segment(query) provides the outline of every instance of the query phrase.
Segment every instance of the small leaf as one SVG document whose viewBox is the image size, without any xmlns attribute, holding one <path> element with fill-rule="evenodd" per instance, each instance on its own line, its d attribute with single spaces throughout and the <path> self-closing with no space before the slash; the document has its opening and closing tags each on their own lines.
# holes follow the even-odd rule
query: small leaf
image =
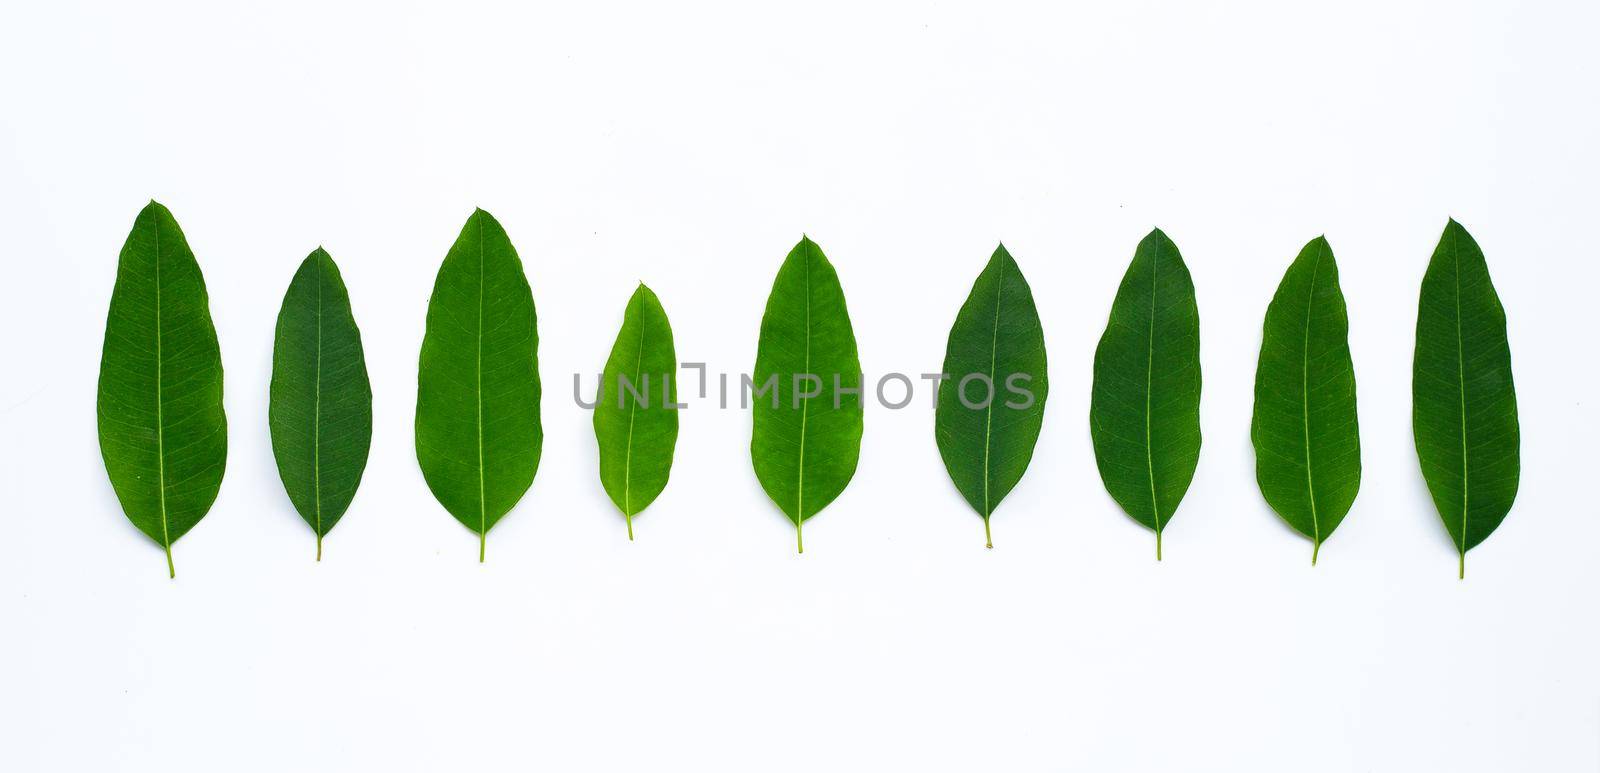
<svg viewBox="0 0 1600 773">
<path fill-rule="evenodd" d="M 942 373 L 950 378 L 939 386 L 936 414 L 936 438 L 942 459 L 955 485 L 984 521 L 987 547 L 993 547 L 989 521 L 994 509 L 1023 476 L 1029 464 L 1041 428 L 1048 384 L 1042 327 L 1028 283 L 1011 255 L 1000 245 L 977 278 L 950 331 Z"/>
<path fill-rule="evenodd" d="M 1142 240 L 1116 294 L 1106 329 L 1096 349 L 1090 415 L 1090 429 L 1100 474 L 1110 494 L 1132 518 L 1156 532 L 1157 560 L 1161 559 L 1161 536 L 1192 481 L 1200 449 L 1199 405 L 1201 386 L 1198 315 L 1192 281 L 1176 245 L 1157 228 Z"/>
<path fill-rule="evenodd" d="M 170 546 L 205 517 L 217 495 L 224 472 L 227 447 L 220 354 L 202 273 L 176 220 L 166 208 L 152 200 L 139 214 L 121 253 L 107 321 L 97 399 L 100 447 L 110 480 L 127 517 L 138 529 L 164 547 L 170 576 L 175 576 Z"/>
<path fill-rule="evenodd" d="M 419 360 L 418 396 L 415 425 L 417 458 L 430 489 L 447 511 L 480 536 L 479 559 L 484 559 L 487 532 L 512 509 L 531 485 L 540 459 L 542 440 L 535 307 L 520 259 L 500 223 L 480 208 L 470 216 L 439 270 L 427 314 L 426 330 Z"/>
<path fill-rule="evenodd" d="M 293 505 L 315 534 L 319 562 L 322 555 L 322 539 L 342 517 L 354 497 L 367 462 L 372 431 L 371 394 L 361 338 L 339 270 L 329 254 L 319 247 L 302 262 L 284 297 L 277 322 L 269 407 L 269 420 L 273 449 L 281 479 Z"/>
<path fill-rule="evenodd" d="M 678 431 L 678 411 L 675 407 L 677 362 L 669 319 L 655 294 L 641 283 L 626 305 L 624 320 L 601 377 L 593 419 L 599 450 L 600 477 L 605 490 L 626 518 L 629 540 L 633 539 L 632 518 L 654 501 L 668 483 Z"/>
<path fill-rule="evenodd" d="M 1334 256 L 1325 238 L 1320 237 L 1307 244 L 1289 267 L 1266 313 L 1256 379 L 1252 434 L 1259 486 L 1268 503 L 1287 524 L 1313 541 L 1313 566 L 1321 545 L 1347 515 L 1359 489 L 1361 470 L 1354 373 L 1348 342 L 1348 320 Z"/>
<path fill-rule="evenodd" d="M 863 427 L 861 396 L 861 370 L 854 334 L 837 274 L 817 244 L 804 237 L 789 254 L 778 273 L 764 312 L 750 398 L 753 406 L 752 461 L 761 486 L 796 526 L 798 551 L 803 552 L 802 523 L 831 503 L 851 481 L 858 461 Z"/>
<path fill-rule="evenodd" d="M 1482 251 L 1468 232 L 1453 219 L 1449 221 L 1423 278 L 1419 304 L 1413 379 L 1413 431 L 1422 471 L 1436 506 L 1458 552 L 1458 574 L 1463 577 L 1465 553 L 1486 539 L 1499 525 L 1512 506 L 1520 480 L 1519 424 L 1504 310 L 1492 283 Z"/>
</svg>

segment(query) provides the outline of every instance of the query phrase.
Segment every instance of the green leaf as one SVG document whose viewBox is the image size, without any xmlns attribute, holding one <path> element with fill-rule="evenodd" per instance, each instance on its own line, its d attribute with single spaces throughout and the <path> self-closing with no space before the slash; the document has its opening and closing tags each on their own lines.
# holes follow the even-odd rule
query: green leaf
<svg viewBox="0 0 1600 773">
<path fill-rule="evenodd" d="M 170 576 L 175 576 L 170 546 L 205 517 L 217 495 L 225 469 L 227 438 L 220 353 L 201 271 L 176 220 L 166 208 L 152 200 L 139 214 L 121 252 L 106 327 L 97 399 L 98 426 L 101 450 L 111 483 L 130 522 L 164 548 Z"/>
<path fill-rule="evenodd" d="M 302 262 L 284 297 L 277 322 L 269 407 L 269 420 L 273 449 L 282 482 L 295 508 L 315 532 L 318 561 L 322 555 L 322 539 L 342 517 L 354 497 L 367 462 L 372 431 L 371 394 L 361 338 L 351 310 L 348 294 L 337 266 L 327 252 L 319 247 Z"/>
<path fill-rule="evenodd" d="M 1268 503 L 1288 525 L 1313 541 L 1313 566 L 1321 545 L 1347 515 L 1359 489 L 1361 469 L 1354 372 L 1348 344 L 1348 322 L 1335 259 L 1325 237 L 1308 243 L 1289 267 L 1266 313 L 1256 379 L 1252 434 L 1259 486 Z"/>
<path fill-rule="evenodd" d="M 534 480 L 542 444 L 535 307 L 521 261 L 500 223 L 480 208 L 470 216 L 440 267 L 430 301 L 419 365 L 416 440 L 417 458 L 431 491 L 450 514 L 480 536 L 480 562 L 484 559 L 487 532 L 518 502 Z"/>
<path fill-rule="evenodd" d="M 831 503 L 849 483 L 857 465 L 863 428 L 861 396 L 861 370 L 854 334 L 837 274 L 817 244 L 804 237 L 789 254 L 778 273 L 764 312 L 750 398 L 753 406 L 752 461 L 761 486 L 796 526 L 798 551 L 803 552 L 802 523 Z"/>
<path fill-rule="evenodd" d="M 1192 481 L 1200 449 L 1199 405 L 1201 386 L 1198 315 L 1192 281 L 1176 245 L 1157 228 L 1141 241 L 1116 295 L 1106 329 L 1096 349 L 1089 426 L 1100 473 L 1110 495 L 1135 520 L 1156 532 L 1157 560 L 1161 559 L 1161 536 Z"/>
<path fill-rule="evenodd" d="M 1520 478 L 1519 425 L 1504 310 L 1492 284 L 1482 251 L 1467 231 L 1452 219 L 1448 222 L 1423 279 L 1419 303 L 1413 381 L 1413 430 L 1422 471 L 1436 507 L 1459 553 L 1458 572 L 1463 578 L 1465 553 L 1486 539 L 1499 525 L 1513 504 Z"/>
<path fill-rule="evenodd" d="M 1048 383 L 1042 327 L 1028 283 L 1011 255 L 1000 245 L 977 278 L 950 331 L 942 373 L 950 378 L 939 387 L 935 421 L 936 438 L 942 459 L 955 485 L 984 521 L 987 547 L 993 547 L 989 521 L 994 509 L 1022 477 L 1029 465 L 1041 427 Z"/>
<path fill-rule="evenodd" d="M 656 295 L 641 283 L 626 305 L 624 319 L 601 378 L 593 420 L 599 451 L 600 477 L 605 490 L 626 518 L 629 540 L 633 539 L 632 518 L 654 501 L 668 482 L 678 430 L 676 379 L 677 361 L 670 322 Z"/>
</svg>

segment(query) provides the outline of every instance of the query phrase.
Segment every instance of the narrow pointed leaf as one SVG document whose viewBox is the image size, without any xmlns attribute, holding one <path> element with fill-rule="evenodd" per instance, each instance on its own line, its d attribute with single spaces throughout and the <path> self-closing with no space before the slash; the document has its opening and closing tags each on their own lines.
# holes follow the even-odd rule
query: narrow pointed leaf
<svg viewBox="0 0 1600 773">
<path fill-rule="evenodd" d="M 1348 320 L 1334 256 L 1326 240 L 1320 237 L 1307 244 L 1288 269 L 1266 313 L 1256 379 L 1252 433 L 1259 487 L 1271 507 L 1289 526 L 1313 541 L 1313 565 L 1320 547 L 1347 514 L 1359 489 L 1361 469 L 1354 372 L 1348 344 Z"/>
<path fill-rule="evenodd" d="M 1041 427 L 1048 385 L 1043 331 L 1031 291 L 1015 260 L 1001 245 L 976 280 L 951 329 L 942 372 L 950 377 L 939 386 L 935 422 L 936 438 L 941 456 L 953 482 L 984 522 L 987 547 L 993 547 L 989 524 L 993 510 L 1020 480 L 1029 465 Z"/>
<path fill-rule="evenodd" d="M 322 540 L 345 513 L 360 483 L 368 457 L 372 431 L 371 394 L 361 338 L 339 270 L 329 254 L 320 247 L 303 260 L 285 295 L 277 321 L 268 417 L 274 454 L 287 495 L 316 537 L 318 561 L 322 554 Z"/>
<path fill-rule="evenodd" d="M 1459 554 L 1458 571 L 1464 577 L 1464 554 L 1487 538 L 1499 525 L 1513 505 L 1520 479 L 1520 432 L 1504 310 L 1492 283 L 1482 251 L 1468 232 L 1452 219 L 1447 225 L 1423 279 L 1419 304 L 1413 379 L 1413 430 L 1422 471 L 1436 506 Z"/>
<path fill-rule="evenodd" d="M 140 212 L 121 253 L 107 321 L 97 399 L 100 446 L 110 480 L 127 517 L 138 529 L 164 547 L 170 576 L 175 576 L 170 546 L 206 516 L 217 495 L 224 472 L 227 447 L 220 354 L 202 273 L 176 220 L 166 208 L 153 201 Z"/>
<path fill-rule="evenodd" d="M 753 411 L 752 461 L 763 489 L 796 526 L 797 548 L 803 553 L 803 523 L 833 501 L 849 483 L 857 465 L 863 428 L 860 364 L 854 334 L 837 274 L 819 247 L 806 237 L 791 251 L 777 274 L 763 317 L 751 396 Z"/>
<path fill-rule="evenodd" d="M 430 302 L 419 364 L 418 395 L 415 425 L 417 458 L 431 491 L 450 514 L 480 536 L 479 557 L 483 561 L 487 532 L 517 503 L 533 482 L 542 446 L 535 307 L 521 261 L 502 227 L 488 212 L 475 210 L 441 265 Z"/>
<path fill-rule="evenodd" d="M 600 477 L 606 492 L 625 516 L 630 541 L 633 537 L 632 518 L 654 501 L 668 483 L 678 431 L 678 411 L 675 407 L 677 362 L 670 322 L 656 295 L 641 283 L 626 305 L 624 320 L 601 377 L 593 419 L 599 450 Z"/>
<path fill-rule="evenodd" d="M 1198 314 L 1192 281 L 1176 245 L 1157 228 L 1142 240 L 1116 294 L 1106 329 L 1096 351 L 1089 423 L 1099 471 L 1109 493 L 1132 518 L 1156 532 L 1158 561 L 1161 557 L 1161 537 L 1193 479 L 1201 443 L 1199 408 L 1201 385 Z"/>
</svg>

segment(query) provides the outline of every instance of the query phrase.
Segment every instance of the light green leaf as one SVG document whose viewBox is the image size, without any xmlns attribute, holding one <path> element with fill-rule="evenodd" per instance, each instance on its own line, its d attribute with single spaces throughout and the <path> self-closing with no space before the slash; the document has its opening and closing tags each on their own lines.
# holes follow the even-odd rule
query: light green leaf
<svg viewBox="0 0 1600 773">
<path fill-rule="evenodd" d="M 1161 537 L 1192 480 L 1200 449 L 1199 405 L 1201 386 L 1198 315 L 1192 281 L 1176 245 L 1157 228 L 1142 240 L 1116 294 L 1106 329 L 1096 350 L 1089 425 L 1100 473 L 1109 493 L 1132 518 L 1156 532 L 1157 560 L 1161 559 Z"/>
<path fill-rule="evenodd" d="M 277 322 L 269 407 L 269 420 L 273 449 L 281 479 L 293 505 L 315 534 L 319 562 L 322 555 L 322 540 L 347 510 L 360 483 L 367 462 L 372 430 L 371 393 L 361 339 L 339 269 L 327 252 L 319 247 L 302 262 L 284 297 Z"/>
<path fill-rule="evenodd" d="M 1463 578 L 1465 553 L 1486 539 L 1504 519 L 1516 497 L 1520 475 L 1520 432 L 1504 310 L 1492 283 L 1482 251 L 1468 232 L 1453 219 L 1449 221 L 1423 278 L 1419 304 L 1413 379 L 1413 431 L 1422 471 L 1436 506 L 1459 554 L 1458 571 Z"/>
<path fill-rule="evenodd" d="M 217 339 L 209 312 L 208 297 L 201 271 L 176 220 L 164 206 L 152 201 L 140 212 L 121 253 L 107 321 L 97 399 L 100 446 L 110 480 L 127 517 L 141 531 L 164 547 L 170 576 L 176 577 L 170 546 L 206 516 L 217 495 L 224 472 L 227 448 L 226 420 L 223 405 L 223 376 Z"/>
<path fill-rule="evenodd" d="M 789 254 L 778 273 L 764 312 L 751 392 L 753 410 L 752 461 L 763 489 L 796 526 L 798 551 L 803 552 L 802 523 L 831 503 L 849 483 L 857 465 L 863 428 L 861 397 L 861 370 L 854 334 L 837 274 L 819 247 L 804 237 Z"/>
<path fill-rule="evenodd" d="M 483 561 L 487 532 L 518 502 L 534 480 L 542 444 L 535 307 L 520 259 L 500 223 L 480 208 L 470 216 L 441 266 L 429 304 L 425 335 L 420 355 L 416 420 L 416 454 L 432 493 L 455 518 L 480 536 L 479 561 Z"/>
<path fill-rule="evenodd" d="M 942 459 L 955 485 L 983 519 L 987 546 L 993 548 L 989 522 L 994 509 L 1022 477 L 1029 464 L 1041 428 L 1048 383 L 1042 327 L 1028 283 L 1011 255 L 1000 245 L 977 278 L 950 331 L 942 373 L 950 377 L 939 386 L 935 423 L 936 438 Z"/>
<path fill-rule="evenodd" d="M 1313 566 L 1321 545 L 1347 515 L 1359 489 L 1361 469 L 1354 372 L 1348 344 L 1348 322 L 1335 259 L 1325 238 L 1320 237 L 1307 244 L 1289 267 L 1266 313 L 1256 379 L 1252 432 L 1259 486 L 1266 500 L 1286 523 L 1313 541 Z"/>
<path fill-rule="evenodd" d="M 629 539 L 633 539 L 632 517 L 652 503 L 668 483 L 678 431 L 678 411 L 675 407 L 677 362 L 669 319 L 655 294 L 641 283 L 626 305 L 624 320 L 601 377 L 593 419 L 599 450 L 600 477 L 605 490 L 625 516 Z"/>
</svg>

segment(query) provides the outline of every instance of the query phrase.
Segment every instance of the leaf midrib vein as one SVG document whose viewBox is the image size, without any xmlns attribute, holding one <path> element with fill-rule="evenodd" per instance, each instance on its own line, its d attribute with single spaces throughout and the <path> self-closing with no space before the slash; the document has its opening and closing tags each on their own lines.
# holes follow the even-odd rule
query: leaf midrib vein
<svg viewBox="0 0 1600 773">
<path fill-rule="evenodd" d="M 1318 520 L 1312 464 L 1309 393 L 1310 337 L 1317 273 L 1325 246 L 1319 248 L 1313 263 L 1311 277 L 1308 288 L 1302 347 L 1302 404 L 1303 430 L 1307 492 L 1312 524 L 1314 545 L 1320 546 L 1320 530 Z"/>
<path fill-rule="evenodd" d="M 624 514 L 630 521 L 630 536 L 631 532 L 631 456 L 635 422 L 639 401 L 631 399 L 629 407 L 629 421 L 625 450 L 624 487 Z M 644 302 L 641 296 L 639 306 L 639 329 L 638 347 L 633 375 L 636 383 L 641 379 L 642 359 L 645 343 L 645 325 Z M 649 399 L 647 382 L 645 382 L 645 394 L 644 399 L 647 405 Z M 623 396 L 619 387 L 619 398 Z"/>
<path fill-rule="evenodd" d="M 476 384 L 475 395 L 477 415 L 476 423 L 480 514 L 480 561 L 482 561 L 487 528 L 486 519 L 486 490 L 484 466 L 483 422 L 483 323 L 485 283 L 484 226 L 480 219 L 478 226 L 478 242 L 479 282 L 477 302 L 476 369 Z"/>
<path fill-rule="evenodd" d="M 807 397 L 801 399 L 801 418 L 799 432 L 797 475 L 796 511 L 797 541 L 803 525 L 805 519 L 803 507 L 806 428 L 809 403 L 811 398 Z M 811 325 L 811 297 L 809 277 L 813 247 L 806 246 L 803 255 L 804 325 L 805 333 L 804 338 L 803 373 L 810 375 Z"/>
<path fill-rule="evenodd" d="M 1459 248 L 1457 236 L 1452 233 L 1450 240 L 1455 289 L 1454 301 L 1455 305 L 1455 322 L 1457 346 L 1458 380 L 1457 384 L 1461 419 L 1460 432 L 1462 451 L 1462 499 L 1461 530 L 1459 540 L 1460 553 L 1463 565 L 1467 539 L 1469 492 L 1468 434 L 1464 344 L 1461 317 L 1461 292 Z"/>
<path fill-rule="evenodd" d="M 315 528 L 318 540 L 318 554 L 319 560 L 321 555 L 321 540 L 323 533 L 321 521 L 322 501 L 320 482 L 320 435 L 321 425 L 320 410 L 322 394 L 323 322 L 322 277 L 322 268 L 320 259 L 314 258 L 316 285 L 316 342 L 315 377 L 314 381 L 315 391 L 313 413 L 313 490 L 315 506 Z"/>
<path fill-rule="evenodd" d="M 1150 318 L 1147 336 L 1147 360 L 1144 421 L 1145 425 L 1145 442 L 1147 469 L 1153 516 L 1158 540 L 1158 556 L 1161 527 L 1160 511 L 1154 470 L 1152 440 L 1152 404 L 1154 347 L 1157 311 L 1159 255 L 1153 255 L 1151 261 L 1151 272 L 1152 280 L 1150 298 Z"/>
<path fill-rule="evenodd" d="M 988 376 L 991 393 L 985 408 L 985 438 L 983 460 L 984 486 L 984 506 L 983 517 L 987 521 L 991 514 L 990 492 L 991 466 L 991 444 L 993 425 L 993 405 L 996 400 L 995 389 L 998 331 L 1000 318 L 1002 292 L 1005 273 L 1005 262 L 1001 259 L 998 263 L 998 273 L 991 341 L 991 359 Z"/>
<path fill-rule="evenodd" d="M 168 555 L 169 573 L 171 569 L 169 526 L 166 498 L 166 461 L 164 441 L 164 417 L 162 387 L 163 369 L 162 356 L 162 317 L 160 228 L 156 218 L 152 217 L 153 250 L 155 255 L 154 268 L 155 301 L 156 387 L 156 411 L 158 463 L 158 484 L 163 546 Z"/>
</svg>

